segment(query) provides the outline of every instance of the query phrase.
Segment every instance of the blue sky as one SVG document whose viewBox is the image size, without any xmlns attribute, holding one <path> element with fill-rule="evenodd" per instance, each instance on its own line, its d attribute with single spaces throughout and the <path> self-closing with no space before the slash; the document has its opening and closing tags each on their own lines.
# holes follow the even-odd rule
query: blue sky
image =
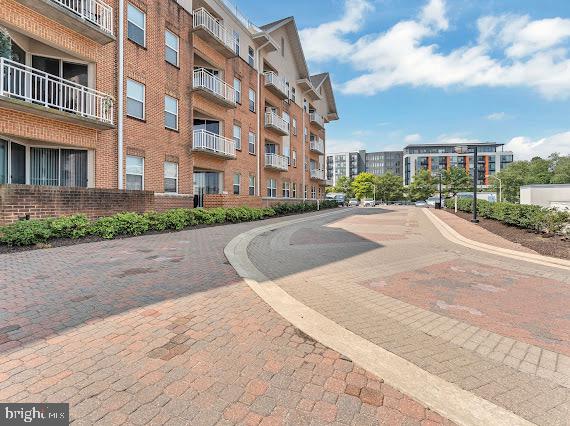
<svg viewBox="0 0 570 426">
<path fill-rule="evenodd" d="M 262 24 L 288 16 L 295 16 L 301 35 L 311 72 L 329 71 L 332 75 L 341 120 L 328 126 L 328 151 L 360 149 L 374 150 L 400 149 L 408 142 L 456 142 L 478 140 L 506 143 L 521 159 L 557 151 L 570 155 L 570 0 L 315 0 L 289 0 L 277 3 L 240 0 L 238 6 L 255 23 Z"/>
</svg>

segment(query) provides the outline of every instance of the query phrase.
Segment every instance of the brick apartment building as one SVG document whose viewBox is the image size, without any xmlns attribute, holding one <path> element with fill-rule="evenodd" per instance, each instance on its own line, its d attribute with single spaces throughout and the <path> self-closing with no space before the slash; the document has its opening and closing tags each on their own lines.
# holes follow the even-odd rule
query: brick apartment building
<svg viewBox="0 0 570 426">
<path fill-rule="evenodd" d="M 181 206 L 260 205 L 289 200 L 317 199 L 324 196 L 325 123 L 338 118 L 329 74 L 310 76 L 293 17 L 257 28 L 225 0 L 0 0 L 0 224 L 26 217 L 39 217 L 84 212 L 93 217 L 124 210 L 140 211 Z"/>
</svg>

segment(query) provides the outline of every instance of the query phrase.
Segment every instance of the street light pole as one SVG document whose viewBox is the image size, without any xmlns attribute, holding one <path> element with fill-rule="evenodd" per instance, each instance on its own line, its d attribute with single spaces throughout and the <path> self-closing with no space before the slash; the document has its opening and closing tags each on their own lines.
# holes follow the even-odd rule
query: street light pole
<svg viewBox="0 0 570 426">
<path fill-rule="evenodd" d="M 441 169 L 439 172 L 439 198 L 440 208 L 443 208 L 442 201 L 442 176 L 443 172 Z"/>
<path fill-rule="evenodd" d="M 499 202 L 502 202 L 502 180 L 495 175 L 488 175 L 485 177 L 489 178 L 493 178 L 499 182 Z"/>
<path fill-rule="evenodd" d="M 473 223 L 478 223 L 477 201 L 478 178 L 478 149 L 477 145 L 473 145 L 474 159 L 474 188 L 473 197 L 474 195 L 473 204 L 473 217 L 471 221 Z"/>
</svg>

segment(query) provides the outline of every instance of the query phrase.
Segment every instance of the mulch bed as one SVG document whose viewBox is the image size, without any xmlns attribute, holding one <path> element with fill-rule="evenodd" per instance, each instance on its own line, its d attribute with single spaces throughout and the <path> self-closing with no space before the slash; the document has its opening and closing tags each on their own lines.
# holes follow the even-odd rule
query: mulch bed
<svg viewBox="0 0 570 426">
<path fill-rule="evenodd" d="M 548 236 L 531 231 L 512 226 L 507 225 L 492 219 L 479 218 L 479 225 L 485 229 L 510 241 L 521 244 L 523 246 L 531 249 L 542 255 L 564 259 L 570 259 L 570 240 L 564 238 L 559 236 Z M 471 220 L 473 214 L 462 212 L 455 213 L 451 210 L 446 210 L 466 220 Z"/>
</svg>

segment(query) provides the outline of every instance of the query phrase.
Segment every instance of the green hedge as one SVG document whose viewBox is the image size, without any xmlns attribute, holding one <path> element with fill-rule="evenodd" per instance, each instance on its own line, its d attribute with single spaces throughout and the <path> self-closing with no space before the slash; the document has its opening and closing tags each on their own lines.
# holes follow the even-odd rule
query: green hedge
<svg viewBox="0 0 570 426">
<path fill-rule="evenodd" d="M 0 244 L 12 246 L 24 246 L 47 242 L 51 239 L 60 238 L 68 238 L 75 239 L 92 235 L 108 239 L 112 239 L 118 236 L 137 236 L 153 231 L 177 231 L 197 225 L 207 225 L 223 223 L 234 223 L 259 220 L 278 215 L 306 212 L 316 210 L 316 204 L 306 203 L 299 204 L 280 204 L 272 208 L 250 208 L 246 207 L 234 208 L 190 209 L 175 209 L 164 212 L 149 212 L 142 214 L 129 212 L 121 213 L 91 221 L 86 216 L 81 214 L 53 219 L 47 219 L 20 221 L 0 228 Z M 328 208 L 337 207 L 337 202 L 321 202 L 321 208 Z"/>
<path fill-rule="evenodd" d="M 570 225 L 570 213 L 553 210 L 533 205 L 524 205 L 506 202 L 492 203 L 485 200 L 477 200 L 477 207 L 478 215 L 484 218 L 493 219 L 509 225 L 532 230 L 539 232 L 545 232 L 555 234 L 560 234 L 567 230 Z M 458 210 L 473 213 L 473 199 L 458 199 Z M 453 209 L 455 204 L 455 199 L 447 199 L 445 203 L 447 208 Z"/>
</svg>

